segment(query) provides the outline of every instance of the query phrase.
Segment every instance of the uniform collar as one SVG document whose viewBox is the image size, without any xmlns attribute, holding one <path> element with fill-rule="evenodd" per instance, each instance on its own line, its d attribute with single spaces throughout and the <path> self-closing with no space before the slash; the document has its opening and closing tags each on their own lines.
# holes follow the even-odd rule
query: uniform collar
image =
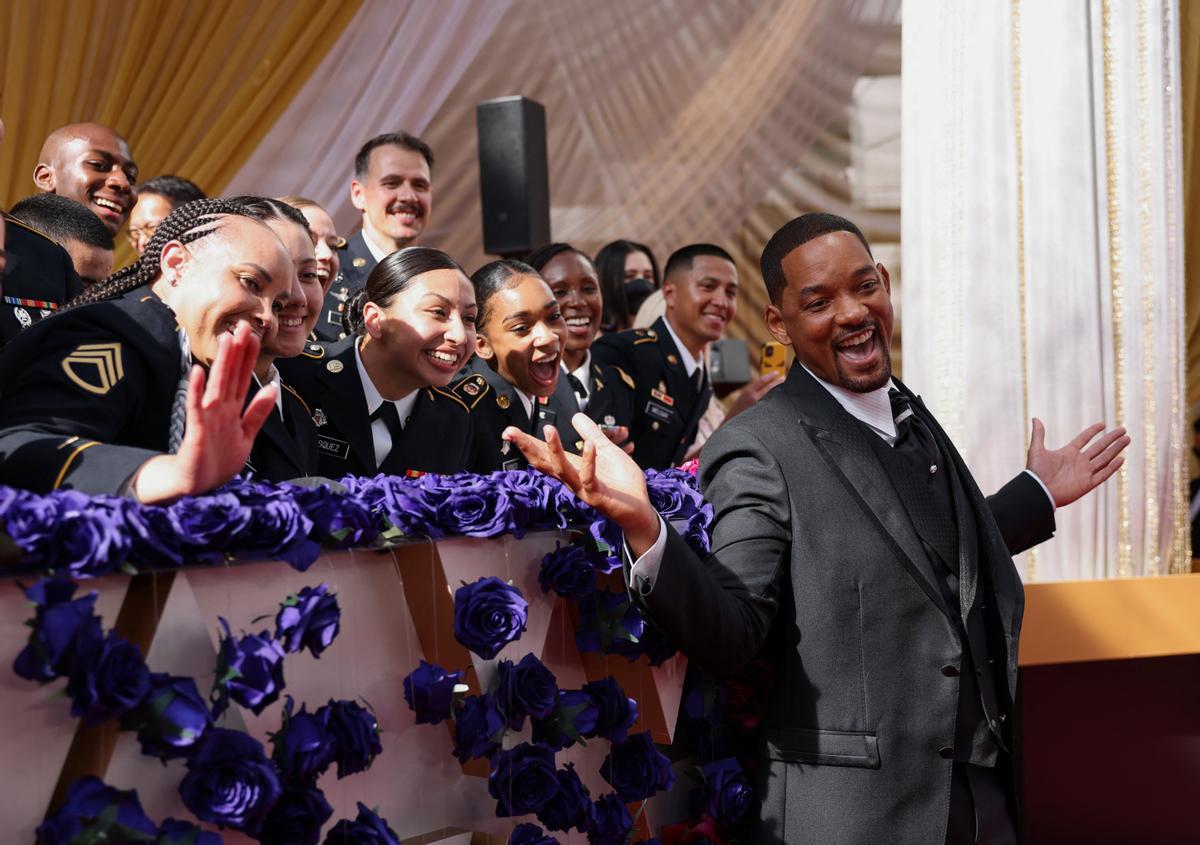
<svg viewBox="0 0 1200 845">
<path fill-rule="evenodd" d="M 387 401 L 382 396 L 373 383 L 363 363 L 359 349 L 358 341 L 353 344 L 355 361 L 360 380 L 369 418 Z M 419 390 L 415 390 L 400 398 L 393 401 L 402 424 L 411 416 L 412 410 L 418 397 Z"/>
<path fill-rule="evenodd" d="M 693 376 L 696 371 L 701 365 L 702 361 L 694 357 L 678 336 L 671 324 L 670 318 L 664 314 L 662 319 L 667 331 L 679 354 L 680 360 L 689 378 Z"/>
<path fill-rule="evenodd" d="M 389 250 L 376 244 L 371 238 L 369 233 L 364 227 L 361 231 L 365 245 L 370 253 L 377 263 L 381 261 L 395 250 Z"/>
<path fill-rule="evenodd" d="M 284 417 L 284 413 L 282 391 L 282 384 L 279 371 L 272 362 L 270 366 L 265 382 L 259 380 L 255 374 L 254 378 L 256 383 L 262 388 L 273 384 L 276 388 L 275 395 L 275 403 L 281 419 Z"/>
</svg>

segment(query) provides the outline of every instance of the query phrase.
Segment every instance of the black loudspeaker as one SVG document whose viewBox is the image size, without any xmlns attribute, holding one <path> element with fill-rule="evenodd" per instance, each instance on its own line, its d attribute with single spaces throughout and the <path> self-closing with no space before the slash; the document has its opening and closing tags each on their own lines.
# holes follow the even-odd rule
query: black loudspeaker
<svg viewBox="0 0 1200 845">
<path fill-rule="evenodd" d="M 745 341 L 737 338 L 721 338 L 711 343 L 709 351 L 709 368 L 711 380 L 714 387 L 726 386 L 731 387 L 742 386 L 750 381 L 750 372 L 748 347 Z"/>
<path fill-rule="evenodd" d="M 484 248 L 487 253 L 508 257 L 522 257 L 534 249 L 550 242 L 549 191 L 545 110 L 540 103 L 521 96 L 512 96 L 485 101 L 477 105 L 477 125 Z"/>
</svg>

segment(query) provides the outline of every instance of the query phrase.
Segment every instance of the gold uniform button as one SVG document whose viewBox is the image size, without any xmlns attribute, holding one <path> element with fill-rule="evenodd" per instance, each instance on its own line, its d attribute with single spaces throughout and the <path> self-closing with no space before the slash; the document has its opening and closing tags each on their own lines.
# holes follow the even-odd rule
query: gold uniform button
<svg viewBox="0 0 1200 845">
<path fill-rule="evenodd" d="M 366 264 L 366 259 L 360 257 L 354 259 L 352 263 L 355 268 L 363 268 Z"/>
<path fill-rule="evenodd" d="M 335 374 L 343 371 L 344 367 L 343 363 L 339 360 L 331 360 L 325 365 L 328 371 Z"/>
<path fill-rule="evenodd" d="M 680 362 L 676 355 L 672 354 L 668 354 L 667 358 L 667 362 L 672 365 L 676 365 Z"/>
<path fill-rule="evenodd" d="M 510 405 L 510 398 L 506 395 L 497 395 L 497 405 L 502 409 L 508 409 Z"/>
<path fill-rule="evenodd" d="M 655 421 L 653 422 L 652 423 L 652 430 L 657 431 L 660 427 L 660 423 L 656 421 Z"/>
</svg>

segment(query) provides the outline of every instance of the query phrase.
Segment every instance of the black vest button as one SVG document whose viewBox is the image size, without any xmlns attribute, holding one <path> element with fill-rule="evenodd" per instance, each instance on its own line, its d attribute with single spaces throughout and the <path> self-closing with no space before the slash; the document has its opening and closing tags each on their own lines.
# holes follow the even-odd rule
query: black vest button
<svg viewBox="0 0 1200 845">
<path fill-rule="evenodd" d="M 958 667 L 951 664 L 941 666 L 941 673 L 947 677 L 957 677 L 960 673 Z"/>
<path fill-rule="evenodd" d="M 951 746 L 946 746 L 939 749 L 939 755 L 944 759 L 951 759 L 954 754 L 954 750 Z"/>
</svg>

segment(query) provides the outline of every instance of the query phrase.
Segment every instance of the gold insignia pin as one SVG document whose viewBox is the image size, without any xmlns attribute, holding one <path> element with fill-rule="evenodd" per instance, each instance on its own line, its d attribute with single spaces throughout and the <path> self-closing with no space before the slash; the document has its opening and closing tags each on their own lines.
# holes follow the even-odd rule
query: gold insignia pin
<svg viewBox="0 0 1200 845">
<path fill-rule="evenodd" d="M 62 361 L 62 368 L 70 380 L 77 386 L 96 395 L 106 395 L 124 376 L 120 342 L 106 344 L 82 344 Z"/>
<path fill-rule="evenodd" d="M 343 363 L 339 360 L 330 360 L 326 365 L 326 369 L 330 372 L 335 374 L 343 371 L 344 367 Z"/>
<path fill-rule="evenodd" d="M 360 257 L 354 259 L 352 263 L 355 268 L 363 268 L 366 264 L 366 259 Z"/>
<path fill-rule="evenodd" d="M 584 444 L 584 440 L 577 440 L 575 446 L 576 450 L 581 452 L 583 448 Z"/>
<path fill-rule="evenodd" d="M 508 409 L 510 406 L 510 401 L 509 397 L 505 394 L 501 394 L 497 396 L 497 405 L 502 409 Z"/>
<path fill-rule="evenodd" d="M 673 354 L 668 354 L 667 359 L 668 363 L 672 365 L 676 365 L 680 362 L 677 356 Z"/>
<path fill-rule="evenodd" d="M 313 413 L 312 417 L 315 425 L 318 427 L 324 426 L 327 422 L 327 417 L 323 409 L 319 408 L 316 408 Z"/>
<path fill-rule="evenodd" d="M 462 388 L 469 396 L 475 396 L 479 394 L 480 390 L 479 386 L 472 381 L 468 381 L 463 384 Z"/>
</svg>

